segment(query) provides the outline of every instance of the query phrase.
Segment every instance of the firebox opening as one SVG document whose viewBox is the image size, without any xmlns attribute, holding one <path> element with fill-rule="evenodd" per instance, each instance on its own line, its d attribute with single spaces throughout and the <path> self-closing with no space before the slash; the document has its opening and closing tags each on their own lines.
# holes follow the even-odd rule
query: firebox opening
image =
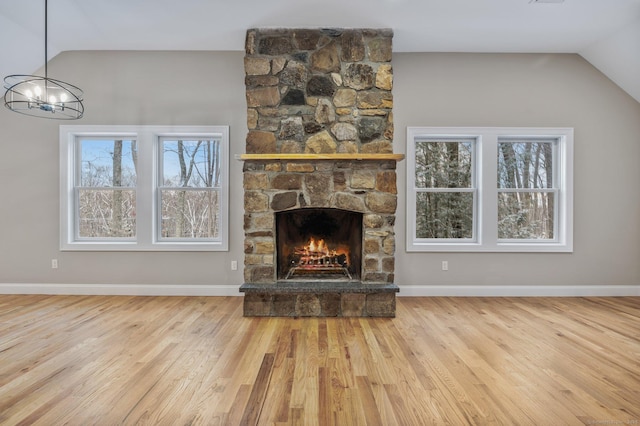
<svg viewBox="0 0 640 426">
<path fill-rule="evenodd" d="M 279 212 L 276 213 L 277 280 L 293 280 L 297 281 L 316 280 L 360 280 L 362 265 L 362 232 L 363 213 L 330 208 L 305 208 Z"/>
</svg>

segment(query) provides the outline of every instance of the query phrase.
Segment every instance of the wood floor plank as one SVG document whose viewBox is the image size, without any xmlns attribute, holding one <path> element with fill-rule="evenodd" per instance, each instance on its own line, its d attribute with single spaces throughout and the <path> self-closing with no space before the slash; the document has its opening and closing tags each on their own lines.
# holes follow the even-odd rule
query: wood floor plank
<svg viewBox="0 0 640 426">
<path fill-rule="evenodd" d="M 271 353 L 267 353 L 264 357 L 250 395 L 243 415 L 240 423 L 250 425 L 257 424 L 260 416 L 271 377 L 274 359 L 274 355 Z"/>
<path fill-rule="evenodd" d="M 241 297 L 165 297 L 0 295 L 0 425 L 102 425 L 175 425 L 305 425 L 544 424 L 640 424 L 640 298 L 398 298 L 396 318 L 243 318 Z"/>
<path fill-rule="evenodd" d="M 375 400 L 371 384 L 366 376 L 356 376 L 357 385 L 367 425 L 384 425 L 380 415 L 380 411 Z"/>
</svg>

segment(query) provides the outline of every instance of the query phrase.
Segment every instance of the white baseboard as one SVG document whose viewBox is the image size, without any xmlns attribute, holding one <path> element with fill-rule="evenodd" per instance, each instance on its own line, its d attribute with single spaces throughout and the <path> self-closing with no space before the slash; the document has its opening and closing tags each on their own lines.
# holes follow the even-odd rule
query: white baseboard
<svg viewBox="0 0 640 426">
<path fill-rule="evenodd" d="M 459 297 L 555 297 L 640 296 L 640 285 L 558 286 L 451 286 L 435 285 L 431 286 L 423 285 L 418 286 L 400 285 L 399 297 L 421 297 L 436 296 Z M 57 295 L 129 295 L 152 296 L 244 296 L 239 291 L 240 285 L 204 285 L 110 284 L 22 284 L 0 283 L 0 294 L 34 294 Z"/>
<path fill-rule="evenodd" d="M 415 286 L 401 285 L 398 296 L 415 297 L 436 296 L 459 297 L 575 297 L 640 296 L 640 285 L 602 285 L 594 286 L 590 285 L 578 286 L 528 286 L 444 286 L 440 285 L 430 286 Z"/>
<path fill-rule="evenodd" d="M 20 284 L 0 283 L 0 294 L 34 294 L 57 295 L 116 295 L 161 296 L 243 296 L 239 291 L 240 285 L 164 285 L 152 284 L 148 285 L 136 284 Z"/>
</svg>

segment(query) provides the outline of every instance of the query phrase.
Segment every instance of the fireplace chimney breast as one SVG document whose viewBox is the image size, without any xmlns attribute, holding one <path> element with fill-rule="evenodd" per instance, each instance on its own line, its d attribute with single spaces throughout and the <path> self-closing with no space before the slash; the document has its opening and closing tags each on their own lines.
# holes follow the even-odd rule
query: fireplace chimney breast
<svg viewBox="0 0 640 426">
<path fill-rule="evenodd" d="M 336 209 L 358 213 L 362 219 L 361 239 L 357 276 L 360 296 L 337 297 L 338 303 L 346 303 L 344 312 L 361 312 L 364 316 L 382 312 L 382 316 L 395 316 L 394 254 L 395 250 L 395 213 L 397 205 L 396 160 L 384 156 L 393 153 L 392 41 L 393 33 L 390 29 L 249 29 L 246 38 L 245 75 L 248 131 L 245 152 L 252 157 L 244 162 L 244 177 L 245 285 L 251 288 L 253 304 L 273 297 L 256 291 L 255 285 L 276 285 L 279 280 L 276 244 L 276 213 L 299 209 Z M 392 285 L 381 294 L 375 290 L 362 290 L 362 285 Z M 272 314 L 274 309 L 260 305 L 253 313 Z M 341 316 L 341 308 L 331 307 L 327 316 Z M 323 295 L 318 306 L 335 297 Z M 353 300 L 361 300 L 363 305 L 354 309 Z M 276 315 L 300 315 L 294 310 Z M 380 299 L 389 302 L 381 310 Z M 371 306 L 367 312 L 367 299 Z"/>
</svg>

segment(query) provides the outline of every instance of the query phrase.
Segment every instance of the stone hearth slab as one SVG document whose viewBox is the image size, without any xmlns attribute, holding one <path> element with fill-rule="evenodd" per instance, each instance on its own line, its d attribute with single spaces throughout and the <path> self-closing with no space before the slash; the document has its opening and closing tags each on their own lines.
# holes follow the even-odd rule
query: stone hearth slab
<svg viewBox="0 0 640 426">
<path fill-rule="evenodd" d="M 279 282 L 274 284 L 266 284 L 244 283 L 239 290 L 244 293 L 244 316 L 299 317 L 395 317 L 395 294 L 400 291 L 396 284 L 379 284 L 356 282 Z"/>
</svg>

